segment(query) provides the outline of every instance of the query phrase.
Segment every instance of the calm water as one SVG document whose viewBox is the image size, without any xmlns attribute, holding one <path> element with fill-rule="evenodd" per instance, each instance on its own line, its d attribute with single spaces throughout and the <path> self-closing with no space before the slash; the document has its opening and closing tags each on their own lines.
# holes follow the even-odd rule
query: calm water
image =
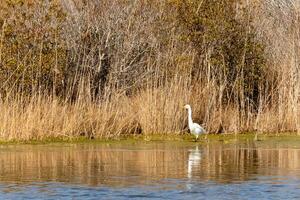
<svg viewBox="0 0 300 200">
<path fill-rule="evenodd" d="M 116 144 L 83 144 L 0 146 L 0 199 L 194 199 L 300 199 L 300 146 L 297 142 L 284 144 L 279 142 L 249 142 L 230 144 L 212 144 L 198 145 L 194 143 L 184 144 L 171 142 L 167 143 L 158 143 Z"/>
</svg>

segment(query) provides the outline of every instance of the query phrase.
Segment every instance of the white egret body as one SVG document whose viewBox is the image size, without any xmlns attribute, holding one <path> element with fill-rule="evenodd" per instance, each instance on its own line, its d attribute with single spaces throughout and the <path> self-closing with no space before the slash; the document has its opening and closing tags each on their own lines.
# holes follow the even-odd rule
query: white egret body
<svg viewBox="0 0 300 200">
<path fill-rule="evenodd" d="M 193 123 L 192 116 L 192 112 L 191 107 L 192 106 L 188 105 L 183 106 L 188 110 L 188 126 L 191 134 L 192 134 L 196 137 L 196 141 L 198 139 L 199 135 L 204 134 L 206 132 L 204 128 L 198 124 L 197 123 Z"/>
</svg>

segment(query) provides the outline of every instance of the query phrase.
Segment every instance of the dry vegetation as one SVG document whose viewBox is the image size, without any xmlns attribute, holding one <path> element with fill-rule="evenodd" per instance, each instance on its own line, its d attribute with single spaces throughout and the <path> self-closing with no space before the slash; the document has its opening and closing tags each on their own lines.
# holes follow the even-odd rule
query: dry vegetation
<svg viewBox="0 0 300 200">
<path fill-rule="evenodd" d="M 229 1 L 205 0 L 200 2 L 196 0 L 142 1 L 109 0 L 79 1 L 66 0 L 56 1 L 5 0 L 0 3 L 0 111 L 0 137 L 5 140 L 14 139 L 20 140 L 41 139 L 48 137 L 75 137 L 81 135 L 92 137 L 116 137 L 122 134 L 146 134 L 157 133 L 172 134 L 185 132 L 186 122 L 186 114 L 183 105 L 187 103 L 192 104 L 194 120 L 202 123 L 210 133 L 257 131 L 262 132 L 300 132 L 299 92 L 300 87 L 299 56 L 300 29 L 299 13 L 300 9 L 297 1 L 293 0 L 283 2 L 278 0 L 258 1 L 227 0 Z"/>
</svg>

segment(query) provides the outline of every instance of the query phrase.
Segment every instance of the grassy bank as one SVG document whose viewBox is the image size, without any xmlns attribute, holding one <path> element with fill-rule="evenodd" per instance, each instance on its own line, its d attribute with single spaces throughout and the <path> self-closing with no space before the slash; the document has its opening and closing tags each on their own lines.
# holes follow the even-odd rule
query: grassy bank
<svg viewBox="0 0 300 200">
<path fill-rule="evenodd" d="M 256 143 L 257 145 L 272 144 L 282 145 L 286 144 L 298 146 L 300 139 L 298 135 L 292 133 L 268 134 L 262 134 L 256 135 L 256 133 L 229 134 L 211 134 L 206 136 L 204 135 L 200 137 L 196 142 L 195 139 L 192 135 L 188 134 L 175 134 L 171 135 L 161 134 L 155 133 L 157 134 L 143 135 L 123 135 L 118 137 L 112 138 L 92 138 L 92 139 L 81 136 L 75 138 L 63 137 L 48 137 L 41 140 L 37 139 L 27 140 L 1 140 L 0 145 L 34 145 L 59 144 L 109 144 L 140 144 L 163 143 L 169 143 L 198 145 L 217 144 L 231 144 Z"/>
<path fill-rule="evenodd" d="M 209 133 L 235 133 L 252 132 L 269 133 L 300 132 L 299 75 L 299 45 L 300 37 L 299 6 L 297 1 L 279 2 L 231 0 L 227 1 L 204 0 L 200 2 L 196 0 L 147 1 L 143 0 L 137 2 L 117 0 L 112 3 L 110 0 L 97 1 L 65 0 L 34 2 L 30 0 L 8 0 L 0 3 L 0 141 L 42 141 L 48 138 L 66 138 L 70 140 L 83 137 L 100 139 L 121 138 L 125 136 L 140 134 L 144 137 L 160 133 L 171 137 L 187 132 L 187 114 L 183 108 L 184 104 L 192 104 L 194 122 L 202 124 Z"/>
</svg>

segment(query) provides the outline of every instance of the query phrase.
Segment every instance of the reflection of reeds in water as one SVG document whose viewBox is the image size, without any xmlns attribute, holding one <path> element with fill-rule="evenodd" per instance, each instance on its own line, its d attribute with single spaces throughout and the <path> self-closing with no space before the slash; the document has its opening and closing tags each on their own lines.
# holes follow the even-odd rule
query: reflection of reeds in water
<svg viewBox="0 0 300 200">
<path fill-rule="evenodd" d="M 263 166 L 258 166 L 257 160 L 258 162 L 259 158 L 257 156 L 258 149 L 253 148 L 252 146 L 242 147 L 238 146 L 234 146 L 226 147 L 222 145 L 218 145 L 216 146 L 207 146 L 203 151 L 203 157 L 201 165 L 199 167 L 198 174 L 201 178 L 205 180 L 228 181 L 248 180 L 250 175 L 257 174 L 257 168 L 261 167 Z"/>
<path fill-rule="evenodd" d="M 81 183 L 91 185 L 120 186 L 140 184 L 150 184 L 166 178 L 205 180 L 221 182 L 228 181 L 243 181 L 255 178 L 255 175 L 285 175 L 288 169 L 292 174 L 294 169 L 300 169 L 300 149 L 267 149 L 249 144 L 244 146 L 232 145 L 228 146 L 211 144 L 198 149 L 194 147 L 162 144 L 149 144 L 145 147 L 141 145 L 132 146 L 104 145 L 98 145 L 83 145 L 59 146 L 32 146 L 10 147 L 0 148 L 0 182 L 17 182 L 54 181 L 70 183 Z"/>
<path fill-rule="evenodd" d="M 237 145 L 228 147 L 222 145 L 210 146 L 209 145 L 203 149 L 201 164 L 195 167 L 195 176 L 203 180 L 224 181 L 244 181 L 256 177 L 256 175 L 270 175 L 275 176 L 286 175 L 289 173 L 296 175 L 294 170 L 300 169 L 300 149 L 278 148 L 273 148 L 257 147 L 253 144 L 249 144 L 244 146 Z"/>
<path fill-rule="evenodd" d="M 286 148 L 282 148 L 280 149 L 265 149 L 257 152 L 259 158 L 262 163 L 263 161 L 262 165 L 266 165 L 270 166 L 271 169 L 278 168 L 278 175 L 281 175 L 281 173 L 287 173 L 286 169 L 287 170 L 292 170 L 288 172 L 293 173 L 293 170 L 298 170 L 300 169 L 300 150 L 298 149 Z M 269 173 L 267 172 L 271 171 L 265 168 L 261 168 L 263 169 L 259 169 L 265 173 Z"/>
<path fill-rule="evenodd" d="M 131 180 L 138 181 L 150 181 L 166 177 L 180 177 L 184 176 L 184 170 L 186 157 L 185 151 L 172 148 L 159 147 L 153 146 L 155 150 L 129 150 L 103 145 L 96 146 L 92 145 L 81 146 L 61 147 L 51 147 L 27 146 L 14 148 L 0 152 L 0 181 L 8 181 L 10 180 L 23 182 L 27 180 L 34 181 L 45 181 L 49 180 L 67 182 L 74 182 L 85 183 L 91 185 L 99 185 L 103 184 L 108 185 L 116 183 L 117 185 L 130 184 Z"/>
</svg>

